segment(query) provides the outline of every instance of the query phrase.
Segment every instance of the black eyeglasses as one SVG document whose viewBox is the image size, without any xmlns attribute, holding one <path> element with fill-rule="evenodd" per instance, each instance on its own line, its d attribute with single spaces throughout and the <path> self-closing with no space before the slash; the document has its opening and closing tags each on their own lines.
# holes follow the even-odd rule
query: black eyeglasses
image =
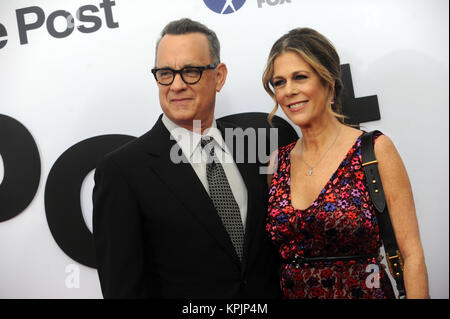
<svg viewBox="0 0 450 319">
<path fill-rule="evenodd" d="M 162 85 L 169 85 L 173 83 L 176 74 L 180 74 L 183 81 L 187 84 L 194 84 L 200 81 L 202 74 L 204 70 L 212 69 L 216 68 L 218 64 L 210 64 L 205 66 L 187 66 L 177 70 L 170 68 L 154 68 L 151 70 L 157 82 Z"/>
</svg>

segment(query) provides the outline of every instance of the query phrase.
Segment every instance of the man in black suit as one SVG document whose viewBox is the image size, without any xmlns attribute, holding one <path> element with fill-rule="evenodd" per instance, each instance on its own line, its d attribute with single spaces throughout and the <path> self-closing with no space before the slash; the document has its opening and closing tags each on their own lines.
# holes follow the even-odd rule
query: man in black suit
<svg viewBox="0 0 450 319">
<path fill-rule="evenodd" d="M 277 298 L 279 294 L 279 280 L 276 254 L 265 230 L 265 218 L 267 207 L 267 187 L 264 176 L 260 175 L 258 163 L 240 163 L 233 160 L 236 155 L 225 142 L 225 128 L 232 125 L 214 120 L 215 97 L 225 83 L 227 72 L 226 64 L 220 63 L 220 45 L 215 33 L 200 23 L 187 19 L 182 19 L 168 24 L 163 31 L 156 52 L 156 68 L 152 70 L 158 83 L 160 104 L 164 113 L 150 131 L 105 157 L 97 166 L 93 196 L 94 237 L 98 270 L 102 291 L 105 298 Z M 226 190 L 217 193 L 218 176 L 226 176 L 227 182 L 218 184 Z M 210 166 L 204 158 L 220 162 L 220 166 Z M 211 178 L 211 167 L 222 170 L 215 177 Z M 235 208 L 223 212 L 222 201 Z M 206 135 L 213 139 L 205 146 L 202 142 Z M 228 199 L 217 199 L 228 193 Z M 231 227 L 229 218 L 234 218 Z"/>
</svg>

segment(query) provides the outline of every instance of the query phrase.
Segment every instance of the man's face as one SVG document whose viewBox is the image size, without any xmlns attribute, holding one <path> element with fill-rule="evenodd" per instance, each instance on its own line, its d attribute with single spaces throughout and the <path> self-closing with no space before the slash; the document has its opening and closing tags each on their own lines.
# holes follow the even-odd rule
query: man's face
<svg viewBox="0 0 450 319">
<path fill-rule="evenodd" d="M 215 97 L 217 92 L 221 89 L 225 81 L 227 72 L 225 64 L 220 63 L 215 70 L 204 70 L 200 81 L 194 84 L 186 84 L 181 78 L 180 74 L 176 74 L 173 83 L 167 86 L 158 84 L 160 104 L 165 115 L 179 126 L 192 130 L 193 126 L 193 120 L 201 120 L 202 130 L 210 126 L 214 116 Z M 160 40 L 157 52 L 156 63 L 156 68 L 162 68 L 166 67 L 174 69 L 180 69 L 187 66 L 204 66 L 212 63 L 209 45 L 206 35 L 199 33 L 191 33 L 182 35 L 166 35 Z"/>
</svg>

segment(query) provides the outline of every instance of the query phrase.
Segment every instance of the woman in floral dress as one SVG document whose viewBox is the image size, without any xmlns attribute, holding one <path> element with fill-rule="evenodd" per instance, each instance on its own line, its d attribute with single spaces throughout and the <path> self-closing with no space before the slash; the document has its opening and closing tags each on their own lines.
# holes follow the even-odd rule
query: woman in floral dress
<svg viewBox="0 0 450 319">
<path fill-rule="evenodd" d="M 343 124 L 345 118 L 341 112 L 341 97 L 343 88 L 340 76 L 340 58 L 333 46 L 323 35 L 309 28 L 299 28 L 290 31 L 275 42 L 272 48 L 263 77 L 264 88 L 277 103 L 269 118 L 270 121 L 279 105 L 293 124 L 300 127 L 303 136 L 297 142 L 281 147 L 272 157 L 271 164 L 274 174 L 269 176 L 270 194 L 267 223 L 266 228 L 273 242 L 278 247 L 282 263 L 281 275 L 283 295 L 287 298 L 395 298 L 394 290 L 381 262 L 383 257 L 380 253 L 381 241 L 375 210 L 370 199 L 361 160 L 361 130 Z M 427 273 L 421 243 L 411 187 L 406 170 L 392 141 L 379 131 L 374 136 L 376 157 L 394 230 L 404 261 L 404 280 L 408 298 L 428 298 Z"/>
</svg>

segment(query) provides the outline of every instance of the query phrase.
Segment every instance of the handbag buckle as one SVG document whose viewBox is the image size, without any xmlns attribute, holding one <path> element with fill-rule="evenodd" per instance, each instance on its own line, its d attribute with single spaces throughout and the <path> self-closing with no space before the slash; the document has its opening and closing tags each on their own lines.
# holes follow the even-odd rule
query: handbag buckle
<svg viewBox="0 0 450 319">
<path fill-rule="evenodd" d="M 403 265 L 404 267 L 403 260 L 401 254 L 399 250 L 395 250 L 396 255 L 391 256 L 386 251 L 386 256 L 387 262 L 390 272 L 394 278 L 400 277 L 401 275 L 400 271 L 403 271 Z"/>
<path fill-rule="evenodd" d="M 376 164 L 379 162 L 376 160 L 372 160 L 374 161 L 370 161 L 368 162 L 362 163 L 362 167 L 369 165 Z"/>
</svg>

